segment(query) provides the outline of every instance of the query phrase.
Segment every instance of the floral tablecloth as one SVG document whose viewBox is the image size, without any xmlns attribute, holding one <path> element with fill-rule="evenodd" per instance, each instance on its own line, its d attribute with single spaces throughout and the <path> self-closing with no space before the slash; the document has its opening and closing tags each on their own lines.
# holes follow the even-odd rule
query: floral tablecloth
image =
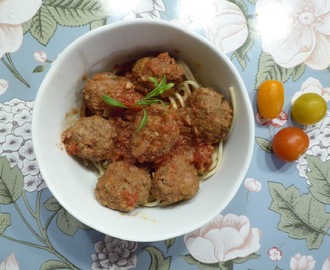
<svg viewBox="0 0 330 270">
<path fill-rule="evenodd" d="M 310 126 L 301 126 L 311 139 L 309 149 L 297 162 L 281 163 L 271 152 L 271 140 L 274 134 L 284 126 L 298 125 L 293 122 L 290 113 L 292 101 L 304 92 L 317 92 L 328 102 L 330 97 L 330 0 L 205 0 L 201 1 L 179 0 L 0 0 L 0 266 L 0 270 L 33 269 L 142 269 L 161 270 L 194 269 L 295 270 L 330 269 L 330 112 L 317 124 Z M 122 20 L 130 20 L 148 18 L 167 20 L 185 27 L 207 38 L 229 57 L 243 77 L 255 112 L 256 130 L 254 153 L 250 167 L 236 196 L 226 209 L 207 225 L 196 231 L 177 238 L 153 243 L 124 241 L 98 232 L 84 225 L 69 214 L 55 199 L 49 191 L 39 170 L 34 154 L 31 133 L 31 119 L 35 97 L 41 83 L 52 63 L 66 46 L 81 35 L 98 27 Z M 256 109 L 256 91 L 261 82 L 268 79 L 283 81 L 285 89 L 285 107 L 278 118 L 266 121 L 259 116 Z"/>
</svg>

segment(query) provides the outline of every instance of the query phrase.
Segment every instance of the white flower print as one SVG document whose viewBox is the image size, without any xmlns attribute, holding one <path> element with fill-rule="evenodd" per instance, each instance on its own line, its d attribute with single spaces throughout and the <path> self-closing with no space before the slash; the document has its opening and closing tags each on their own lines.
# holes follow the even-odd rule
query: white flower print
<svg viewBox="0 0 330 270">
<path fill-rule="evenodd" d="M 9 84 L 8 81 L 4 80 L 5 79 L 0 79 L 0 95 L 4 94 L 8 88 Z"/>
<path fill-rule="evenodd" d="M 313 147 L 313 146 L 321 144 L 320 143 L 319 137 L 321 133 L 321 132 L 320 128 L 313 128 L 315 129 L 311 129 L 308 133 L 309 141 L 309 148 Z"/>
<path fill-rule="evenodd" d="M 314 78 L 311 77 L 304 81 L 301 87 L 301 91 L 296 92 L 292 98 L 291 100 L 291 104 L 293 104 L 296 99 L 301 95 L 305 93 L 314 93 L 318 94 L 324 98 L 327 103 L 330 99 L 330 88 L 328 87 L 324 88 L 320 82 L 320 81 Z"/>
<path fill-rule="evenodd" d="M 15 113 L 14 118 L 13 116 L 13 120 L 17 122 L 19 126 L 20 126 L 27 122 L 31 122 L 32 115 L 30 111 L 27 109 L 23 109 L 20 111 Z"/>
<path fill-rule="evenodd" d="M 261 232 L 259 229 L 250 227 L 250 222 L 246 216 L 237 216 L 233 214 L 229 214 L 225 216 L 219 215 L 206 225 L 195 231 L 184 236 L 184 242 L 191 255 L 197 260 L 204 263 L 215 263 L 224 262 L 240 257 L 245 257 L 260 249 L 260 245 L 259 241 L 261 236 Z"/>
<path fill-rule="evenodd" d="M 24 184 L 23 189 L 29 192 L 32 192 L 38 189 L 38 187 L 41 183 L 42 181 L 42 179 L 40 179 L 39 175 L 33 175 L 35 176 L 29 175 L 27 176 L 26 176 L 24 180 Z"/>
<path fill-rule="evenodd" d="M 12 167 L 16 166 L 20 169 L 24 168 L 23 167 L 23 161 L 21 160 L 19 155 L 18 152 L 6 152 L 2 154 L 7 158 L 9 162 Z"/>
<path fill-rule="evenodd" d="M 326 69 L 330 63 L 330 5 L 328 0 L 306 0 L 302 1 L 292 0 L 259 0 L 256 4 L 256 13 L 259 21 L 258 25 L 261 33 L 262 43 L 263 50 L 271 55 L 276 63 L 285 68 L 291 68 L 303 63 L 316 70 Z"/>
<path fill-rule="evenodd" d="M 32 131 L 31 122 L 27 122 L 22 125 L 17 127 L 14 131 L 14 135 L 23 137 L 24 140 L 28 140 L 32 135 Z"/>
<path fill-rule="evenodd" d="M 273 248 L 269 249 L 267 253 L 268 253 L 270 259 L 274 261 L 278 261 L 281 260 L 282 256 L 283 255 L 281 250 L 277 247 L 271 247 Z"/>
<path fill-rule="evenodd" d="M 322 131 L 323 133 L 325 129 L 330 128 L 330 120 L 329 113 L 330 115 L 329 111 L 328 114 L 323 120 L 320 126 L 321 133 Z"/>
<path fill-rule="evenodd" d="M 33 149 L 31 129 L 31 119 L 34 101 L 26 101 L 15 98 L 7 102 L 0 104 L 0 154 L 8 159 L 12 167 L 17 166 L 21 171 L 24 177 L 24 189 L 27 191 L 32 192 L 36 190 L 40 190 L 46 187 L 46 185 L 40 173 Z"/>
<path fill-rule="evenodd" d="M 34 58 L 37 62 L 41 62 L 41 63 L 46 61 L 48 58 L 47 59 L 47 54 L 43 51 L 38 51 L 34 53 Z"/>
<path fill-rule="evenodd" d="M 223 52 L 227 54 L 234 51 L 240 47 L 244 44 L 248 36 L 248 32 L 247 23 L 245 16 L 238 6 L 231 2 L 224 0 L 214 2 L 216 6 L 216 10 L 215 14 L 210 21 L 207 28 L 205 29 L 206 37 L 219 48 Z"/>
<path fill-rule="evenodd" d="M 320 158 L 323 162 L 326 161 L 328 156 L 327 149 L 323 148 L 319 147 L 321 146 L 316 145 L 312 147 L 307 150 L 306 153 L 308 155 L 312 155 L 317 157 Z"/>
<path fill-rule="evenodd" d="M 26 141 L 25 142 L 19 150 L 19 154 L 25 158 L 29 160 L 35 160 L 35 154 L 34 154 L 32 141 L 31 139 Z"/>
<path fill-rule="evenodd" d="M 13 116 L 12 114 L 7 112 L 8 111 L 2 110 L 4 111 L 0 111 L 0 123 L 11 123 L 13 120 Z"/>
<path fill-rule="evenodd" d="M 246 178 L 244 182 L 245 187 L 248 191 L 253 192 L 259 192 L 261 190 L 262 186 L 262 184 L 258 181 L 252 178 Z"/>
<path fill-rule="evenodd" d="M 21 24 L 31 19 L 41 6 L 41 0 L 23 0 L 25 1 L 17 0 L 9 0 L 5 1 L 0 1 L 0 59 L 6 52 L 14 52 L 18 50 L 21 45 L 23 38 L 23 32 Z"/>
<path fill-rule="evenodd" d="M 326 128 L 322 131 L 324 132 L 319 136 L 320 142 L 323 147 L 327 147 L 327 149 L 330 145 L 330 128 Z"/>
<path fill-rule="evenodd" d="M 299 253 L 292 257 L 291 256 L 290 265 L 291 270 L 313 270 L 315 265 L 315 261 L 313 257 L 311 256 L 300 255 Z"/>
<path fill-rule="evenodd" d="M 0 265 L 0 269 L 3 270 L 19 270 L 19 264 L 17 260 L 16 259 L 15 255 L 12 252 Z"/>
<path fill-rule="evenodd" d="M 6 135 L 12 130 L 13 126 L 14 125 L 10 122 L 6 123 L 1 123 L 0 121 L 0 143 L 1 143 L 5 142 L 6 138 Z"/>
<path fill-rule="evenodd" d="M 25 109 L 26 110 L 30 113 L 31 113 L 32 108 L 30 102 L 28 101 L 26 102 L 22 100 L 15 98 L 11 100 L 11 102 L 12 106 L 11 111 L 13 114 L 21 113 L 21 111 Z M 32 105 L 33 107 L 33 104 Z"/>
<path fill-rule="evenodd" d="M 11 112 L 11 106 L 9 106 L 9 105 L 4 103 L 0 103 L 0 112 L 5 112 L 3 113 L 10 112 Z"/>
<path fill-rule="evenodd" d="M 136 242 L 122 240 L 106 235 L 104 241 L 100 241 L 95 243 L 95 247 L 96 253 L 92 254 L 93 263 L 91 268 L 94 270 L 126 270 L 135 268 L 137 263 L 137 257 L 135 253 L 138 246 Z"/>
<path fill-rule="evenodd" d="M 330 257 L 328 257 L 325 261 L 322 267 L 322 270 L 329 270 L 330 268 Z"/>
<path fill-rule="evenodd" d="M 19 149 L 23 142 L 23 138 L 14 136 L 15 135 L 9 134 L 6 137 L 4 142 L 2 146 L 3 151 L 17 151 Z"/>
<path fill-rule="evenodd" d="M 23 161 L 23 165 L 22 172 L 24 176 L 30 175 L 34 176 L 39 174 L 40 173 L 38 165 L 36 161 L 37 160 L 30 160 L 24 159 Z"/>
</svg>

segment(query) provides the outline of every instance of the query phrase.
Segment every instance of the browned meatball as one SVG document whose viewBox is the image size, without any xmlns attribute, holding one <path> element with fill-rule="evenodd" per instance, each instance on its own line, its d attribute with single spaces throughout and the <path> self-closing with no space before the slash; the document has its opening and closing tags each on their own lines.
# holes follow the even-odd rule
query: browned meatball
<svg viewBox="0 0 330 270">
<path fill-rule="evenodd" d="M 175 110 L 167 108 L 160 104 L 154 104 L 146 108 L 146 112 L 148 116 L 146 126 L 139 131 L 138 128 L 142 119 L 143 111 L 139 112 L 136 117 L 134 125 L 135 125 L 135 131 L 132 137 L 132 155 L 140 162 L 151 162 L 169 152 L 176 142 L 180 134 L 180 130 L 176 118 Z"/>
<path fill-rule="evenodd" d="M 191 119 L 195 135 L 202 140 L 207 143 L 216 143 L 226 138 L 227 136 L 232 122 L 233 112 L 228 101 L 226 100 L 224 96 L 218 93 L 211 88 L 200 88 L 193 92 L 189 98 L 187 102 L 187 112 Z"/>
<path fill-rule="evenodd" d="M 198 177 L 197 170 L 193 165 L 187 162 L 184 158 L 180 157 L 176 157 L 171 160 L 165 165 L 157 170 L 154 174 L 154 178 L 152 184 L 152 194 L 156 199 L 160 200 L 161 204 L 166 205 L 181 201 L 190 199 L 196 194 L 199 189 L 199 181 Z"/>
<path fill-rule="evenodd" d="M 181 65 L 177 64 L 174 58 L 170 57 L 169 52 L 164 52 L 154 57 L 144 57 L 137 60 L 132 69 L 132 73 L 136 81 L 138 82 L 137 85 L 140 91 L 143 90 L 143 86 L 144 87 L 149 90 L 154 90 L 154 85 L 147 77 L 153 77 L 160 81 L 165 75 L 168 82 L 173 82 L 177 84 L 183 81 L 184 75 L 184 70 Z"/>
<path fill-rule="evenodd" d="M 98 179 L 95 190 L 95 195 L 100 204 L 106 207 L 124 212 L 127 212 L 133 210 L 141 204 L 146 203 L 149 197 L 151 185 L 151 178 L 149 173 L 145 169 L 139 168 L 125 161 L 115 161 L 117 162 L 110 163 L 104 174 Z"/>
<path fill-rule="evenodd" d="M 104 72 L 106 73 L 95 74 L 92 79 L 87 80 L 85 86 L 83 90 L 84 99 L 86 103 L 87 108 L 91 111 L 92 114 L 99 115 L 103 115 L 105 109 L 113 110 L 117 110 L 119 108 L 112 107 L 108 107 L 105 103 L 102 98 L 103 95 L 107 95 L 121 102 L 128 107 L 133 105 L 134 103 L 143 98 L 143 95 L 135 90 L 133 83 L 124 77 L 118 76 L 110 72 Z"/>
<path fill-rule="evenodd" d="M 97 161 L 106 159 L 113 145 L 113 140 L 116 135 L 116 129 L 110 121 L 103 118 L 99 116 L 93 116 L 89 117 L 84 117 L 79 119 L 71 126 L 65 130 L 62 134 L 62 141 L 68 154 L 78 156 L 84 159 L 93 160 Z"/>
</svg>

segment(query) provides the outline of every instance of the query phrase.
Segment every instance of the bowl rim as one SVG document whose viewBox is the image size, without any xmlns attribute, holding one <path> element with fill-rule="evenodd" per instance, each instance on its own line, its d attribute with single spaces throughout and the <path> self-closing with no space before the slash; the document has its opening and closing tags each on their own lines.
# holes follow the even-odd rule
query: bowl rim
<svg viewBox="0 0 330 270">
<path fill-rule="evenodd" d="M 61 63 L 64 58 L 74 50 L 74 48 L 95 35 L 98 35 L 116 28 L 127 27 L 133 24 L 143 25 L 150 24 L 169 27 L 181 32 L 186 35 L 190 36 L 209 47 L 224 61 L 237 80 L 242 92 L 244 99 L 248 101 L 249 97 L 243 79 L 234 65 L 225 54 L 220 51 L 215 45 L 202 36 L 192 31 L 168 21 L 153 19 L 134 19 L 136 20 L 120 21 L 114 22 L 90 31 L 82 35 L 69 44 L 59 55 L 57 59 L 53 62 L 51 67 L 45 76 L 40 86 L 35 99 L 34 108 L 32 118 L 32 142 L 38 141 L 38 124 L 36 124 L 38 118 L 40 101 L 46 89 L 48 82 L 56 69 Z M 142 238 L 138 234 L 134 237 L 126 238 L 125 235 L 117 232 L 112 233 L 94 225 L 95 226 L 90 226 L 90 222 L 80 216 L 76 213 L 71 212 L 70 207 L 62 200 L 60 195 L 55 192 L 52 184 L 44 176 L 44 180 L 48 188 L 52 194 L 65 209 L 77 219 L 96 230 L 109 235 L 123 239 L 142 242 L 159 241 L 180 236 L 199 228 L 205 224 L 205 222 L 197 221 L 195 226 L 190 226 L 189 229 L 178 229 L 160 237 L 158 236 L 150 236 Z M 236 182 L 228 197 L 224 203 L 226 207 L 236 194 L 249 168 L 253 153 L 255 132 L 252 106 L 247 106 L 248 114 L 249 112 L 248 124 L 251 128 L 250 133 L 250 139 L 247 150 L 246 161 L 240 168 L 242 179 Z M 36 143 L 35 152 L 36 158 L 41 174 L 45 176 L 45 168 L 39 157 L 40 156 L 38 143 Z M 214 209 L 212 219 L 224 209 L 224 208 L 220 209 Z"/>
</svg>

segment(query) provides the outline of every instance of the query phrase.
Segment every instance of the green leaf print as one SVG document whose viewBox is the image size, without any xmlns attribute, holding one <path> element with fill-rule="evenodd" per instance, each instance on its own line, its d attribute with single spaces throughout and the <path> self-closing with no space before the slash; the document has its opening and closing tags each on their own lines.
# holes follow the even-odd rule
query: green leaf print
<svg viewBox="0 0 330 270">
<path fill-rule="evenodd" d="M 100 0 L 44 0 L 39 10 L 31 20 L 23 24 L 24 33 L 30 32 L 33 37 L 42 45 L 46 46 L 54 35 L 57 29 L 58 25 L 66 27 L 76 27 L 90 24 L 90 30 L 106 24 L 106 19 L 110 14 L 110 8 Z"/>
<path fill-rule="evenodd" d="M 93 21 L 101 19 L 109 15 L 110 14 L 109 9 L 104 3 L 98 0 L 61 0 L 63 1 L 55 0 L 46 0 L 42 3 L 47 8 L 58 24 L 62 26 L 72 27 L 86 25 Z"/>
<path fill-rule="evenodd" d="M 173 238 L 165 240 L 165 244 L 167 248 L 167 252 L 169 250 L 171 246 L 173 246 L 176 240 L 176 238 Z"/>
<path fill-rule="evenodd" d="M 78 220 L 65 210 L 54 197 L 50 197 L 44 204 L 45 208 L 49 211 L 52 211 L 57 213 L 57 220 L 56 220 L 58 228 L 64 233 L 70 236 L 72 236 L 76 233 L 79 228 L 82 229 L 87 230 L 91 228 L 89 227 Z"/>
<path fill-rule="evenodd" d="M 64 269 L 68 269 L 70 268 L 69 265 L 64 262 L 55 260 L 49 260 L 45 262 L 44 262 L 40 268 L 40 270 L 47 270 Z"/>
<path fill-rule="evenodd" d="M 91 22 L 90 25 L 90 30 L 92 30 L 98 28 L 107 24 L 107 19 L 105 18 L 101 18 L 103 19 L 96 20 Z"/>
<path fill-rule="evenodd" d="M 8 213 L 1 213 L 0 211 L 0 237 L 2 233 L 3 234 L 7 227 L 9 227 L 11 224 L 11 215 Z"/>
<path fill-rule="evenodd" d="M 12 169 L 10 165 L 10 164 L 6 157 L 1 157 L 0 160 L 0 204 L 10 204 L 16 202 L 17 199 L 21 196 L 23 191 L 24 181 L 23 175 L 19 168 L 15 165 Z"/>
<path fill-rule="evenodd" d="M 33 73 L 40 73 L 44 71 L 46 67 L 45 65 L 38 65 L 33 71 Z"/>
<path fill-rule="evenodd" d="M 143 248 L 145 250 L 150 254 L 151 258 L 151 263 L 149 269 L 150 270 L 168 270 L 170 269 L 171 261 L 171 257 L 165 257 L 161 250 L 154 246 L 150 246 Z"/>
<path fill-rule="evenodd" d="M 204 270 L 220 270 L 219 265 L 218 263 L 212 264 L 206 264 L 201 262 L 197 260 L 189 254 L 185 255 L 180 256 L 188 263 L 188 264 L 197 266 L 199 269 Z"/>
<path fill-rule="evenodd" d="M 49 198 L 44 204 L 45 208 L 49 211 L 54 211 L 56 212 L 63 208 L 62 207 L 57 200 L 53 197 Z"/>
<path fill-rule="evenodd" d="M 308 249 L 316 249 L 321 246 L 323 239 L 330 227 L 330 214 L 325 212 L 325 206 L 315 199 L 310 193 L 301 195 L 299 190 L 292 185 L 286 189 L 281 183 L 269 182 L 269 188 L 271 196 L 273 200 L 269 208 L 281 215 L 279 224 L 278 225 L 278 229 L 287 233 L 291 238 L 300 239 L 306 239 Z"/>
<path fill-rule="evenodd" d="M 261 137 L 256 137 L 256 142 L 262 150 L 268 153 L 271 153 L 272 151 L 272 145 L 271 141 Z"/>
<path fill-rule="evenodd" d="M 320 202 L 324 204 L 330 204 L 330 160 L 324 162 L 317 157 L 313 156 L 307 155 L 307 160 L 310 171 L 306 173 L 311 184 L 311 188 L 310 186 L 309 189 L 314 198 Z"/>
<path fill-rule="evenodd" d="M 259 89 L 258 88 L 263 81 L 268 80 L 277 80 L 283 82 L 283 83 L 287 81 L 291 76 L 294 81 L 298 80 L 303 74 L 305 72 L 305 68 L 306 68 L 304 64 L 302 64 L 290 69 L 287 69 L 276 64 L 271 55 L 264 52 L 262 52 L 260 57 L 259 59 L 258 72 L 256 76 L 256 80 L 255 89 Z"/>
<path fill-rule="evenodd" d="M 30 25 L 30 31 L 31 35 L 43 45 L 46 46 L 51 38 L 52 38 L 57 28 L 57 24 L 55 20 L 45 5 L 42 5 L 38 12 L 36 14 L 32 19 L 32 21 Z"/>
<path fill-rule="evenodd" d="M 89 227 L 85 225 L 75 218 L 68 212 L 63 208 L 62 209 L 58 211 L 57 224 L 60 230 L 64 233 L 70 236 L 74 236 L 76 232 L 77 232 L 79 228 L 84 229 L 89 229 Z"/>
<path fill-rule="evenodd" d="M 261 256 L 259 254 L 253 253 L 245 257 L 240 257 L 233 259 L 233 263 L 237 264 L 241 264 L 246 262 L 252 259 L 257 259 Z"/>
</svg>

